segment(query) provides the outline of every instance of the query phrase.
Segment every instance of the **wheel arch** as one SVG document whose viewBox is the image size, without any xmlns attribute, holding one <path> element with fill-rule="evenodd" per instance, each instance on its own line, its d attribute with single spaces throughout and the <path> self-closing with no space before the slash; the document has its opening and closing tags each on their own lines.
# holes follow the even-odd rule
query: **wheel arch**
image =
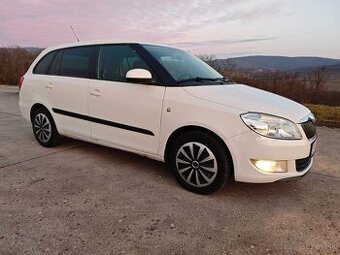
<svg viewBox="0 0 340 255">
<path fill-rule="evenodd" d="M 52 147 L 58 144 L 60 135 L 56 126 L 55 122 L 51 113 L 49 109 L 43 104 L 39 103 L 34 103 L 36 104 L 33 104 L 30 110 L 30 117 L 34 134 L 37 140 L 42 146 L 47 147 Z M 47 136 L 47 140 L 43 140 L 39 139 L 37 134 L 34 129 L 35 119 L 34 121 L 34 117 L 35 113 L 39 110 L 40 111 L 38 114 L 42 113 L 45 114 L 49 122 L 51 127 L 50 132 L 50 136 Z M 44 126 L 40 128 L 45 128 L 45 124 L 41 124 Z"/>
<path fill-rule="evenodd" d="M 232 174 L 234 171 L 234 165 L 233 158 L 231 154 L 230 150 L 227 145 L 219 135 L 209 129 L 200 126 L 192 125 L 187 125 L 189 126 L 184 126 L 177 129 L 173 132 L 172 133 L 167 140 L 164 153 L 164 158 L 165 162 L 168 162 L 168 158 L 170 154 L 170 150 L 173 144 L 177 138 L 185 133 L 195 131 L 201 131 L 209 134 L 213 136 L 222 144 L 225 149 L 225 150 L 229 155 L 232 165 Z"/>
<path fill-rule="evenodd" d="M 44 108 L 49 112 L 50 112 L 47 107 L 40 103 L 36 103 L 31 107 L 30 112 L 30 119 L 32 123 L 32 121 L 33 115 L 36 110 L 40 108 Z"/>
</svg>

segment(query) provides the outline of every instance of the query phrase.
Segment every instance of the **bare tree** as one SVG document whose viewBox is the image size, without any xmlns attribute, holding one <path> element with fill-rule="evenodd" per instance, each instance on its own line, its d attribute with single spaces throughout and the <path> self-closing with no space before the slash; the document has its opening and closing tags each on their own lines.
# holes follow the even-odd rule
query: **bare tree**
<svg viewBox="0 0 340 255">
<path fill-rule="evenodd" d="M 35 53 L 28 53 L 25 49 L 17 47 L 10 47 L 6 48 L 0 48 L 0 84 L 16 85 L 18 81 L 20 76 L 24 74 L 39 52 Z"/>
<path fill-rule="evenodd" d="M 318 68 L 312 71 L 309 76 L 310 83 L 314 92 L 319 92 L 324 91 L 326 87 L 326 83 L 330 77 L 330 72 L 324 67 L 320 68 Z"/>
<path fill-rule="evenodd" d="M 216 59 L 216 56 L 212 54 L 200 54 L 196 56 L 205 62 L 212 67 L 214 67 L 214 63 Z"/>
<path fill-rule="evenodd" d="M 236 73 L 237 71 L 237 67 L 236 63 L 235 63 L 229 59 L 227 59 L 225 63 L 222 67 L 221 66 L 219 71 L 224 72 L 225 72 L 229 75 L 232 75 Z"/>
</svg>

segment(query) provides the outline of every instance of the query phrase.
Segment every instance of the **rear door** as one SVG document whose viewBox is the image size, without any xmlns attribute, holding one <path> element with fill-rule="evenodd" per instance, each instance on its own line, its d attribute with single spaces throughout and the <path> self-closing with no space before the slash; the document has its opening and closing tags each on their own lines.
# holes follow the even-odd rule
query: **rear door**
<svg viewBox="0 0 340 255">
<path fill-rule="evenodd" d="M 152 72 L 150 68 L 138 54 L 135 50 L 128 45 L 104 45 L 99 47 L 98 58 L 97 75 L 96 79 L 90 81 L 89 92 L 89 115 L 93 118 L 91 124 L 91 135 L 94 139 L 122 147 L 153 154 L 157 154 L 158 146 L 161 114 L 163 98 L 165 91 L 165 86 L 142 84 L 127 82 L 125 78 L 127 71 L 138 68 L 146 69 Z"/>
<path fill-rule="evenodd" d="M 49 77 L 45 84 L 44 89 L 48 91 L 49 95 L 48 99 L 55 116 L 59 132 L 87 138 L 90 138 L 90 122 L 86 119 L 88 114 L 88 101 L 87 103 L 89 78 L 93 77 L 95 63 L 94 65 L 95 48 L 91 46 L 81 47 L 67 48 L 58 52 L 49 70 Z"/>
</svg>

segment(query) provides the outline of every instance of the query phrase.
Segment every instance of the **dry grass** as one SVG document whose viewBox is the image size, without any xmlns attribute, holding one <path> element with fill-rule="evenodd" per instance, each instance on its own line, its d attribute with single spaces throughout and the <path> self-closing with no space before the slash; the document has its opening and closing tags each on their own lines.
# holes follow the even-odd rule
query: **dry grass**
<svg viewBox="0 0 340 255">
<path fill-rule="evenodd" d="M 326 85 L 326 89 L 330 91 L 340 91 L 340 73 L 334 73 L 327 82 Z"/>
<path fill-rule="evenodd" d="M 312 111 L 315 116 L 317 120 L 317 124 L 323 125 L 336 127 L 340 127 L 340 106 L 332 106 L 322 105 L 306 104 L 306 108 L 307 107 Z"/>
</svg>

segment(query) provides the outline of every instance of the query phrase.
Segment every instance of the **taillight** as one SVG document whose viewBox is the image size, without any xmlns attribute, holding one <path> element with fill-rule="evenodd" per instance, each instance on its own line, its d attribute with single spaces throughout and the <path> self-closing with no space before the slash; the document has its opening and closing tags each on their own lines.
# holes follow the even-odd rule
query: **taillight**
<svg viewBox="0 0 340 255">
<path fill-rule="evenodd" d="M 21 76 L 19 80 L 19 85 L 18 83 L 19 89 L 20 91 L 22 84 L 23 86 L 24 77 L 25 76 Z"/>
</svg>

